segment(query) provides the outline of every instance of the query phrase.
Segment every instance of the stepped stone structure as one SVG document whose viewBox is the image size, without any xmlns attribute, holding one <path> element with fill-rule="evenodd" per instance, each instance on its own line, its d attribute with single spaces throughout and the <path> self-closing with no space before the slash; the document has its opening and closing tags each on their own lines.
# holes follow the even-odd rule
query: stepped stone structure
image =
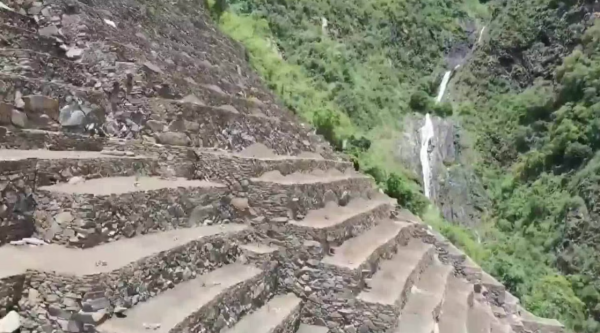
<svg viewBox="0 0 600 333">
<path fill-rule="evenodd" d="M 0 332 L 44 333 L 63 332 L 191 332 L 267 333 L 384 332 L 419 333 L 564 332 L 558 321 L 538 318 L 526 312 L 506 289 L 440 236 L 429 230 L 419 219 L 376 190 L 371 179 L 355 172 L 350 163 L 338 155 L 311 130 L 281 106 L 246 65 L 244 49 L 218 32 L 204 11 L 203 1 L 91 0 L 2 0 L 0 10 Z"/>
</svg>

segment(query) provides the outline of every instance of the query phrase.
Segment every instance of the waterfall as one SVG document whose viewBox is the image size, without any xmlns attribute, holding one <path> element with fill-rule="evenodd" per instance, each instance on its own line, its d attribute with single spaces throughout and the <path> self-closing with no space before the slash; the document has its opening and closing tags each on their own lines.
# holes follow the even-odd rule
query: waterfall
<svg viewBox="0 0 600 333">
<path fill-rule="evenodd" d="M 430 198 L 431 184 L 431 169 L 429 155 L 429 146 L 434 136 L 434 127 L 429 112 L 425 117 L 425 122 L 420 130 L 421 138 L 420 159 L 422 167 L 424 193 L 427 198 Z M 437 104 L 442 100 L 448 83 L 449 82 L 452 71 L 446 71 L 440 85 L 436 101 Z"/>
<path fill-rule="evenodd" d="M 429 162 L 429 145 L 431 140 L 434 136 L 434 129 L 429 112 L 425 117 L 425 123 L 421 129 L 421 137 L 420 160 L 422 165 L 422 169 L 424 189 L 425 196 L 430 199 L 431 168 Z"/>
<path fill-rule="evenodd" d="M 478 42 L 480 45 L 483 35 L 483 34 L 485 30 L 486 26 L 483 26 L 479 34 Z"/>
<path fill-rule="evenodd" d="M 436 103 L 439 103 L 442 99 L 444 95 L 448 82 L 449 82 L 452 71 L 446 71 L 441 82 L 436 100 Z"/>
</svg>

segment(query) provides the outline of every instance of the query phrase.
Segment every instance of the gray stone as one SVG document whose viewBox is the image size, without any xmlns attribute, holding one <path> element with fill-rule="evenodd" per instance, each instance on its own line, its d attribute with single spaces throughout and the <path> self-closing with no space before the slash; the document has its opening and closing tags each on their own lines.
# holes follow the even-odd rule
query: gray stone
<svg viewBox="0 0 600 333">
<path fill-rule="evenodd" d="M 16 110 L 18 109 L 13 109 L 11 113 L 11 121 L 14 126 L 21 128 L 25 128 L 27 127 L 28 119 L 27 115 L 23 112 Z"/>
<path fill-rule="evenodd" d="M 220 109 L 231 112 L 237 114 L 239 114 L 239 111 L 234 107 L 230 105 L 224 105 L 217 107 Z"/>
<path fill-rule="evenodd" d="M 82 306 L 84 311 L 89 312 L 93 312 L 105 309 L 109 307 L 110 307 L 110 301 L 105 297 L 100 297 L 100 298 L 88 300 L 83 303 Z"/>
<path fill-rule="evenodd" d="M 28 291 L 28 301 L 30 305 L 34 305 L 38 304 L 41 300 L 40 294 L 36 289 L 30 288 Z"/>
<path fill-rule="evenodd" d="M 368 325 L 367 325 L 363 323 L 359 326 L 358 331 L 360 333 L 370 333 L 370 329 L 369 329 Z"/>
<path fill-rule="evenodd" d="M 59 301 L 60 300 L 59 296 L 58 296 L 54 294 L 50 294 L 45 296 L 45 299 L 47 303 L 55 303 Z"/>
<path fill-rule="evenodd" d="M 144 68 L 148 69 L 153 72 L 157 74 L 163 74 L 163 72 L 159 67 L 154 64 L 150 62 L 145 62 L 144 64 Z"/>
<path fill-rule="evenodd" d="M 55 99 L 46 96 L 40 95 L 31 95 L 23 97 L 24 104 L 24 111 L 39 114 L 45 114 L 49 116 L 55 120 L 59 120 L 59 101 Z"/>
<path fill-rule="evenodd" d="M 121 314 L 127 311 L 127 308 L 122 306 L 116 306 L 113 312 L 116 314 Z"/>
<path fill-rule="evenodd" d="M 237 211 L 244 212 L 250 209 L 249 203 L 248 202 L 248 198 L 235 198 L 231 200 L 231 204 Z"/>
<path fill-rule="evenodd" d="M 67 225 L 71 223 L 74 219 L 74 218 L 71 213 L 67 211 L 64 211 L 54 216 L 54 219 L 58 224 L 63 225 Z"/>
<path fill-rule="evenodd" d="M 42 15 L 47 18 L 51 17 L 50 11 L 48 7 L 46 7 L 42 9 L 41 12 Z"/>
<path fill-rule="evenodd" d="M 168 126 L 168 130 L 172 132 L 184 132 L 186 129 L 185 124 L 185 120 L 184 120 L 180 118 L 172 121 Z"/>
<path fill-rule="evenodd" d="M 8 131 L 9 130 L 5 127 L 1 127 L 0 125 L 0 137 L 5 137 Z"/>
<path fill-rule="evenodd" d="M 166 126 L 167 125 L 162 122 L 155 120 L 149 120 L 146 122 L 146 126 L 152 130 L 154 132 L 162 132 Z"/>
<path fill-rule="evenodd" d="M 195 104 L 203 106 L 205 106 L 205 103 L 193 94 L 190 94 L 181 99 L 181 102 L 184 103 L 188 103 Z"/>
<path fill-rule="evenodd" d="M 84 50 L 76 47 L 71 47 L 67 50 L 66 54 L 67 58 L 72 59 L 78 59 L 82 57 Z"/>
<path fill-rule="evenodd" d="M 213 205 L 207 205 L 203 206 L 201 205 L 194 208 L 191 213 L 188 222 L 188 226 L 193 226 L 202 224 L 205 220 L 214 214 L 215 209 Z"/>
<path fill-rule="evenodd" d="M 227 322 L 226 321 L 222 314 L 220 314 L 216 321 L 214 325 L 217 330 L 219 330 L 224 327 L 225 327 Z"/>
<path fill-rule="evenodd" d="M 62 304 L 68 308 L 79 308 L 79 306 L 76 300 L 71 298 L 64 298 Z"/>
<path fill-rule="evenodd" d="M 280 224 L 288 222 L 289 218 L 287 217 L 274 217 L 276 218 L 272 218 L 270 221 L 277 224 Z"/>
<path fill-rule="evenodd" d="M 133 74 L 137 71 L 137 67 L 136 63 L 132 62 L 117 62 L 119 61 L 115 62 L 115 68 L 117 72 L 124 73 L 129 73 Z"/>
<path fill-rule="evenodd" d="M 349 333 L 357 333 L 357 331 L 355 327 L 351 326 L 348 326 L 344 328 L 344 332 Z"/>
<path fill-rule="evenodd" d="M 39 15 L 43 8 L 43 6 L 41 2 L 33 2 L 31 6 L 27 11 L 28 14 L 33 16 L 34 15 Z"/>
<path fill-rule="evenodd" d="M 12 118 L 12 114 L 13 106 L 9 104 L 0 102 L 0 125 L 9 125 L 12 123 L 11 118 Z"/>
<path fill-rule="evenodd" d="M 1 319 L 0 320 L 0 332 L 5 333 L 11 333 L 17 331 L 21 326 L 21 319 L 18 313 L 14 311 L 10 311 L 6 316 Z"/>
<path fill-rule="evenodd" d="M 33 117 L 29 116 L 29 123 L 36 127 L 37 128 L 47 128 L 52 126 L 53 121 L 48 115 L 42 114 L 40 115 L 33 115 Z"/>
<path fill-rule="evenodd" d="M 184 122 L 184 126 L 186 131 L 197 131 L 200 129 L 200 125 L 199 123 L 185 120 Z"/>
<path fill-rule="evenodd" d="M 75 320 L 69 320 L 69 321 L 67 325 L 67 331 L 71 333 L 78 333 L 82 331 L 83 329 L 83 325 L 82 323 Z"/>
<path fill-rule="evenodd" d="M 58 305 L 54 304 L 52 304 L 48 306 L 48 314 L 51 316 L 59 318 L 66 320 L 70 320 L 72 316 L 72 313 L 64 309 L 61 309 Z"/>
<path fill-rule="evenodd" d="M 106 316 L 107 315 L 106 310 L 97 310 L 99 311 L 91 312 L 85 312 L 81 311 L 78 313 L 73 315 L 73 320 L 86 324 L 96 324 L 103 320 Z"/>
<path fill-rule="evenodd" d="M 201 67 L 208 68 L 212 68 L 213 66 L 208 60 L 202 59 L 204 60 L 200 60 L 198 63 Z"/>
<path fill-rule="evenodd" d="M 330 190 L 328 190 L 324 193 L 323 197 L 323 201 L 324 203 L 331 202 L 338 203 L 338 199 L 337 196 L 334 191 Z"/>
<path fill-rule="evenodd" d="M 64 107 L 60 111 L 59 120 L 61 125 L 65 127 L 77 127 L 85 125 L 86 113 L 80 109 L 77 105 L 69 105 Z"/>
<path fill-rule="evenodd" d="M 59 36 L 60 34 L 60 30 L 54 25 L 49 25 L 49 26 L 42 28 L 38 30 L 39 35 L 46 37 L 50 37 Z"/>
<path fill-rule="evenodd" d="M 307 264 L 313 267 L 315 267 L 319 265 L 319 262 L 317 260 L 313 259 L 309 259 L 308 261 L 307 259 Z"/>
<path fill-rule="evenodd" d="M 131 222 L 127 222 L 124 227 L 123 229 L 123 233 L 126 237 L 130 238 L 136 235 L 136 230 Z"/>
<path fill-rule="evenodd" d="M 15 95 L 14 104 L 17 108 L 21 109 L 25 107 L 25 102 L 23 101 L 22 94 L 20 91 L 16 91 Z"/>
<path fill-rule="evenodd" d="M 184 133 L 170 132 L 161 133 L 155 134 L 155 138 L 157 143 L 176 146 L 190 146 L 190 140 L 188 136 Z"/>
<path fill-rule="evenodd" d="M 57 319 L 56 322 L 61 330 L 65 332 L 68 332 L 68 324 L 69 324 L 68 320 L 61 319 Z"/>
<path fill-rule="evenodd" d="M 350 194 L 346 191 L 344 191 L 341 196 L 339 200 L 339 205 L 341 206 L 345 206 L 350 202 L 351 198 Z"/>
</svg>

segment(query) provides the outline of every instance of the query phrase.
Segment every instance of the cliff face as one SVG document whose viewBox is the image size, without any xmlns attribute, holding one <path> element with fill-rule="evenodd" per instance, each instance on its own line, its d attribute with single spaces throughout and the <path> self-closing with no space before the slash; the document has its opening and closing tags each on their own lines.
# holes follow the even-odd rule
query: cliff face
<svg viewBox="0 0 600 333">
<path fill-rule="evenodd" d="M 489 97 L 499 91 L 522 90 L 532 85 L 536 79 L 552 79 L 556 68 L 562 63 L 564 57 L 570 53 L 580 42 L 581 35 L 593 21 L 595 13 L 600 7 L 595 1 L 517 1 L 504 0 L 490 2 L 492 19 L 486 26 L 481 45 L 475 50 L 464 68 L 454 81 L 454 86 L 458 87 L 454 98 L 465 96 L 473 102 L 482 97 Z M 459 89 L 469 87 L 470 89 Z"/>
<path fill-rule="evenodd" d="M 471 227 L 480 225 L 482 215 L 490 206 L 491 202 L 478 176 L 474 172 L 469 155 L 473 153 L 466 139 L 460 136 L 466 134 L 457 121 L 448 118 L 444 119 L 433 115 L 432 120 L 435 134 L 429 144 L 428 153 L 431 170 L 431 201 L 439 207 L 444 218 L 453 223 Z M 399 161 L 413 173 L 415 179 L 422 179 L 422 166 L 420 158 L 421 140 L 420 132 L 424 122 L 424 116 L 406 116 L 402 121 L 403 127 L 402 139 L 398 141 L 396 155 Z"/>
</svg>

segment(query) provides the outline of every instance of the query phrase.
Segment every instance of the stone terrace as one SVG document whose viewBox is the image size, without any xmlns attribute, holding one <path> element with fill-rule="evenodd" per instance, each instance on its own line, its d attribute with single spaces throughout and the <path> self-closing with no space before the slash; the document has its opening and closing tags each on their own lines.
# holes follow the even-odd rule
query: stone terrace
<svg viewBox="0 0 600 333">
<path fill-rule="evenodd" d="M 355 172 L 352 165 L 278 102 L 249 68 L 243 48 L 217 31 L 204 11 L 203 1 L 87 0 L 1 1 L 0 6 L 0 332 L 32 333 L 79 332 L 200 332 L 257 333 L 395 332 L 399 333 L 564 332 L 558 321 L 538 318 L 521 308 L 518 299 L 454 247 L 378 190 L 370 178 Z"/>
</svg>

